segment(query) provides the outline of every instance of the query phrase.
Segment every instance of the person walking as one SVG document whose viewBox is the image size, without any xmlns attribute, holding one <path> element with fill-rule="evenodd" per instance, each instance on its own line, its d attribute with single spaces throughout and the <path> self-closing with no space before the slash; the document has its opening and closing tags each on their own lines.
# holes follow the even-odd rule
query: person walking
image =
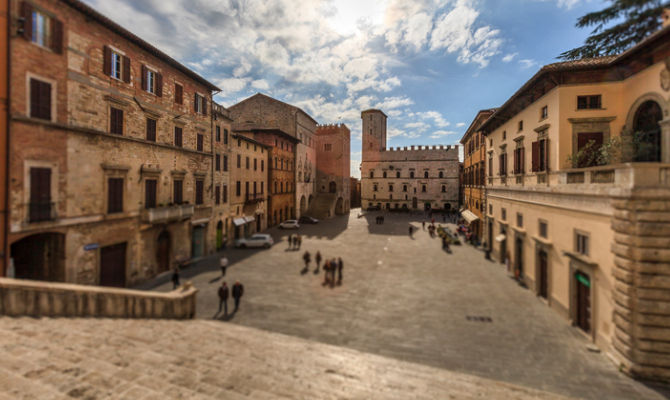
<svg viewBox="0 0 670 400">
<path fill-rule="evenodd" d="M 243 285 L 238 281 L 236 281 L 232 289 L 232 296 L 234 299 L 234 312 L 237 312 L 239 307 L 240 300 L 243 295 L 244 289 Z"/>
<path fill-rule="evenodd" d="M 219 301 L 220 299 L 219 306 L 219 314 L 221 311 L 223 307 L 224 310 L 224 315 L 228 315 L 227 306 L 227 302 L 229 295 L 229 289 L 226 282 L 224 280 L 222 284 L 219 288 L 218 291 Z"/>
<path fill-rule="evenodd" d="M 317 267 L 315 271 L 315 273 L 317 273 L 318 274 L 320 266 L 321 260 L 322 262 L 322 257 L 319 251 L 317 251 L 315 258 L 315 260 Z"/>
<path fill-rule="evenodd" d="M 172 277 L 173 286 L 173 290 L 177 289 L 180 285 L 180 271 L 179 266 L 176 266 L 173 272 Z"/>
<path fill-rule="evenodd" d="M 293 234 L 290 234 L 288 237 L 288 249 L 291 250 L 293 242 Z"/>
<path fill-rule="evenodd" d="M 327 259 L 324 263 L 324 269 L 323 267 L 324 273 L 324 279 L 323 286 L 327 285 L 329 283 L 330 265 L 330 261 L 328 260 Z"/>
<path fill-rule="evenodd" d="M 413 228 L 410 224 L 409 229 L 409 237 L 412 238 L 413 238 Z"/>
<path fill-rule="evenodd" d="M 425 225 L 426 223 L 424 219 L 422 222 L 422 229 L 425 230 Z"/>
<path fill-rule="evenodd" d="M 226 275 L 226 271 L 228 266 L 228 260 L 225 256 L 220 259 L 220 269 L 221 267 L 222 277 L 223 277 Z"/>
<path fill-rule="evenodd" d="M 296 234 L 296 236 L 295 240 L 297 245 L 297 249 L 300 250 L 302 241 L 302 238 L 300 234 Z"/>
<path fill-rule="evenodd" d="M 333 258 L 331 261 L 331 267 L 330 271 L 331 275 L 330 280 L 331 287 L 334 287 L 335 283 L 335 277 L 338 266 L 337 259 Z"/>
<path fill-rule="evenodd" d="M 306 271 L 309 267 L 309 264 L 311 260 L 311 256 L 309 252 L 307 251 L 306 251 L 303 256 L 303 258 L 305 265 L 305 269 Z"/>
<path fill-rule="evenodd" d="M 343 263 L 342 258 L 338 258 L 338 277 L 337 284 L 340 285 L 342 284 L 342 279 Z"/>
</svg>

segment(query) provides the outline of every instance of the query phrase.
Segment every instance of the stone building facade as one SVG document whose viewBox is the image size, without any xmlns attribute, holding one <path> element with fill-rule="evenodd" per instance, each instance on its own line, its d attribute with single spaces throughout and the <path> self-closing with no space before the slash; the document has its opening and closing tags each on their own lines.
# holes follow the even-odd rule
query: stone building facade
<svg viewBox="0 0 670 400">
<path fill-rule="evenodd" d="M 670 223 L 670 27 L 665 27 L 621 55 L 552 64 L 544 67 L 534 76 L 481 126 L 487 141 L 487 238 L 499 260 L 510 259 L 510 271 L 551 308 L 563 316 L 620 364 L 621 368 L 634 375 L 665 380 L 670 379 Z M 613 158 L 595 159 L 602 149 Z"/>
<path fill-rule="evenodd" d="M 386 116 L 381 110 L 366 110 L 360 115 L 363 120 L 361 178 L 361 200 L 363 208 L 376 207 L 386 210 L 457 210 L 459 201 L 459 169 L 458 146 L 412 146 L 408 148 L 386 148 Z"/>
<path fill-rule="evenodd" d="M 11 207 L 8 251 L 16 277 L 115 286 L 130 286 L 168 270 L 178 262 L 212 252 L 214 245 L 215 229 L 210 222 L 213 199 L 212 181 L 211 94 L 215 86 L 152 46 L 77 0 L 35 0 L 31 1 L 12 1 L 11 41 L 10 203 Z"/>
<path fill-rule="evenodd" d="M 350 208 L 361 208 L 361 187 L 360 179 L 355 178 L 350 176 Z"/>
<path fill-rule="evenodd" d="M 215 249 L 220 250 L 230 241 L 231 237 L 229 234 L 231 231 L 232 218 L 230 214 L 230 163 L 234 155 L 231 149 L 231 130 L 232 122 L 229 111 L 225 107 L 213 102 L 212 109 L 213 130 L 212 135 L 213 153 L 214 153 L 212 165 L 213 187 L 213 223 L 216 228 L 215 235 Z"/>
<path fill-rule="evenodd" d="M 480 125 L 496 110 L 492 109 L 490 110 L 481 110 L 477 115 L 467 130 L 460 142 L 464 150 L 464 156 L 463 169 L 461 183 L 461 192 L 463 197 L 461 215 L 469 225 L 471 231 L 476 235 L 480 242 L 482 241 L 484 228 L 483 222 L 485 213 L 485 181 L 486 145 L 484 135 L 479 129 Z"/>
<path fill-rule="evenodd" d="M 268 226 L 269 169 L 268 162 L 271 151 L 271 147 L 242 134 L 232 134 L 231 139 L 232 154 L 233 158 L 230 167 L 230 202 L 231 224 L 227 229 L 227 236 L 233 239 L 247 237 L 254 233 L 264 231 Z"/>
<path fill-rule="evenodd" d="M 350 130 L 343 124 L 334 124 L 330 125 L 319 125 L 316 130 L 317 166 L 316 180 L 318 196 L 317 201 L 321 204 L 314 203 L 310 211 L 317 217 L 328 217 L 348 213 L 350 209 Z M 323 207 L 317 209 L 317 205 Z"/>
<path fill-rule="evenodd" d="M 7 188 L 8 186 L 8 173 L 6 159 L 7 161 L 9 146 L 7 126 L 8 116 L 8 70 L 9 48 L 8 42 L 9 0 L 0 0 L 0 160 L 2 160 L 0 167 L 0 247 L 0 276 L 4 276 L 6 268 L 9 264 L 9 254 L 6 250 L 8 246 L 7 226 L 8 204 Z"/>
</svg>

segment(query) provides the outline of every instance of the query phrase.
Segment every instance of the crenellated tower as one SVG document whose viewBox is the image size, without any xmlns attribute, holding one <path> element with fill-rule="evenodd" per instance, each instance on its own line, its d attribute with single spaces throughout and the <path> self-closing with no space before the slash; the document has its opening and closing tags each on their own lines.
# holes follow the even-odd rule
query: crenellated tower
<svg viewBox="0 0 670 400">
<path fill-rule="evenodd" d="M 375 109 L 370 109 L 361 112 L 362 124 L 362 161 L 369 160 L 371 155 L 378 154 L 386 148 L 386 144 L 387 134 L 386 130 L 387 126 L 387 116 L 381 110 Z"/>
</svg>

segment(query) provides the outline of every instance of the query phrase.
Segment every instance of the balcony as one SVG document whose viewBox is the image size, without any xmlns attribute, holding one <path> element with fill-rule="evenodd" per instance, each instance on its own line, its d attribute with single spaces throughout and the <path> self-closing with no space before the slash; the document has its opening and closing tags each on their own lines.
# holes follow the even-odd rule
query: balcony
<svg viewBox="0 0 670 400">
<path fill-rule="evenodd" d="M 142 210 L 141 215 L 141 221 L 147 223 L 154 224 L 158 224 L 172 222 L 190 218 L 194 215 L 194 205 L 183 204 L 181 205 L 176 205 L 152 208 Z"/>
<path fill-rule="evenodd" d="M 643 188 L 666 187 L 670 187 L 670 164 L 662 163 L 627 163 L 565 170 L 557 172 L 557 180 L 555 183 L 559 185 L 589 185 L 595 188 L 599 187 L 608 188 L 626 189 Z"/>
<path fill-rule="evenodd" d="M 56 219 L 55 204 L 54 202 L 32 202 L 28 204 L 29 210 L 29 222 L 32 223 L 43 222 L 48 221 L 52 221 Z"/>
<path fill-rule="evenodd" d="M 258 193 L 256 194 L 247 194 L 245 200 L 245 204 L 250 204 L 260 202 L 265 200 L 265 194 L 263 193 Z"/>
</svg>

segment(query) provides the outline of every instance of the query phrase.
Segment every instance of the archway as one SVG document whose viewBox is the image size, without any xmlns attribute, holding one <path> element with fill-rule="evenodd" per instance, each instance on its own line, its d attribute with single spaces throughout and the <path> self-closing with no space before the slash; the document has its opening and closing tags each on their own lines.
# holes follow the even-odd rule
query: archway
<svg viewBox="0 0 670 400">
<path fill-rule="evenodd" d="M 58 233 L 42 233 L 26 237 L 16 242 L 11 245 L 10 252 L 14 265 L 14 276 L 18 279 L 27 279 L 60 282 L 65 282 L 65 253 L 64 249 L 65 235 Z"/>
<path fill-rule="evenodd" d="M 332 193 L 336 193 L 337 191 L 337 186 L 336 182 L 332 181 L 329 184 L 329 192 Z"/>
<path fill-rule="evenodd" d="M 337 200 L 335 210 L 336 214 L 340 215 L 344 214 L 344 201 L 342 197 L 339 197 Z"/>
<path fill-rule="evenodd" d="M 224 222 L 220 221 L 217 223 L 216 240 L 216 246 L 217 250 L 220 250 L 223 246 L 223 223 Z"/>
<path fill-rule="evenodd" d="M 157 241 L 157 261 L 158 273 L 161 273 L 170 270 L 170 264 L 171 238 L 169 233 L 165 230 L 159 234 Z M 221 224 L 221 222 L 218 223 Z"/>
<path fill-rule="evenodd" d="M 636 149 L 634 159 L 634 161 L 641 162 L 657 162 L 661 161 L 661 128 L 659 123 L 663 118 L 663 113 L 659 104 L 655 101 L 651 100 L 647 100 L 639 106 L 635 113 L 633 121 L 633 134 L 636 135 L 634 141 Z"/>
<path fill-rule="evenodd" d="M 301 215 L 305 213 L 307 210 L 306 199 L 304 195 L 303 195 L 300 200 L 300 211 Z"/>
<path fill-rule="evenodd" d="M 310 195 L 308 199 L 308 202 L 307 206 L 308 208 L 312 206 L 314 196 L 312 195 Z"/>
</svg>

